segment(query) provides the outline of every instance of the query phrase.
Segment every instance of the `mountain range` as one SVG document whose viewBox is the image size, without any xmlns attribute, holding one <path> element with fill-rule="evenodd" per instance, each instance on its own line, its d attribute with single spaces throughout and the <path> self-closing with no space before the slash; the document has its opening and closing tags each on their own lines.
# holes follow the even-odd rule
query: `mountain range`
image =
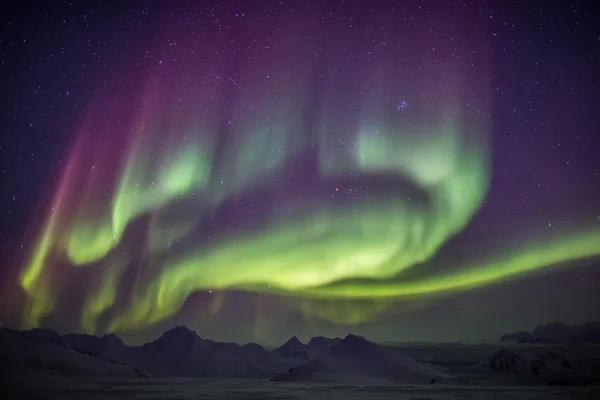
<svg viewBox="0 0 600 400">
<path fill-rule="evenodd" d="M 72 333 L 61 335 L 53 330 L 39 329 L 21 331 L 8 329 L 0 330 L 0 373 L 4 376 L 56 375 L 63 376 L 102 376 L 119 379 L 186 378 L 255 378 L 283 382 L 350 382 L 354 384 L 381 384 L 398 383 L 407 384 L 460 383 L 461 378 L 454 376 L 456 372 L 433 364 L 417 361 L 401 353 L 398 349 L 368 341 L 363 337 L 351 334 L 343 338 L 314 337 L 305 344 L 295 336 L 276 349 L 270 350 L 252 342 L 244 345 L 220 342 L 202 338 L 194 331 L 182 326 L 177 326 L 165 332 L 157 339 L 139 346 L 128 346 L 115 334 L 107 334 L 102 337 Z M 502 348 L 486 360 L 473 366 L 485 376 L 515 376 L 529 378 L 568 377 L 571 383 L 573 376 L 590 376 L 585 369 L 552 352 L 541 353 L 528 357 Z"/>
<path fill-rule="evenodd" d="M 437 379 L 452 379 L 450 375 L 404 356 L 393 349 L 371 342 L 361 336 L 349 335 L 344 338 L 334 338 L 314 337 L 306 345 L 294 336 L 279 348 L 270 351 L 257 344 L 251 343 L 245 345 L 217 342 L 202 338 L 194 331 L 182 326 L 177 326 L 167 331 L 156 340 L 139 346 L 128 346 L 116 335 L 108 334 L 101 337 L 73 333 L 62 335 L 50 330 L 40 329 L 21 331 L 6 329 L 0 331 L 0 366 L 5 374 L 42 373 L 54 372 L 63 375 L 104 375 L 127 378 L 206 377 L 229 378 L 259 378 L 283 381 L 336 381 L 350 378 L 354 381 L 370 382 L 374 381 L 428 383 Z"/>
<path fill-rule="evenodd" d="M 599 380 L 598 375 L 588 368 L 578 365 L 553 351 L 540 352 L 527 354 L 521 354 L 504 348 L 499 350 L 485 361 L 475 366 L 484 371 L 488 371 L 498 375 L 510 376 L 525 379 L 536 379 L 544 382 L 548 384 L 559 385 L 578 385 L 592 383 L 596 384 Z"/>
</svg>

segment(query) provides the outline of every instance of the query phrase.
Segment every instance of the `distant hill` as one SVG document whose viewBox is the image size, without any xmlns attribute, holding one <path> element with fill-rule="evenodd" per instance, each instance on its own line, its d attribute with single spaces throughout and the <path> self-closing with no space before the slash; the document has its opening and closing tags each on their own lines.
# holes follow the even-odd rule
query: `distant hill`
<svg viewBox="0 0 600 400">
<path fill-rule="evenodd" d="M 523 331 L 518 331 L 518 332 L 503 334 L 501 338 L 500 337 L 500 341 L 510 341 L 522 343 L 533 343 L 534 341 L 533 336 L 531 332 Z"/>
<path fill-rule="evenodd" d="M 502 335 L 499 341 L 512 341 L 522 343 L 580 343 L 584 342 L 591 343 L 600 343 L 600 321 L 596 321 L 588 322 L 582 325 L 578 325 L 570 326 L 563 323 L 555 321 L 544 325 L 537 326 L 532 332 L 522 331 Z"/>
</svg>

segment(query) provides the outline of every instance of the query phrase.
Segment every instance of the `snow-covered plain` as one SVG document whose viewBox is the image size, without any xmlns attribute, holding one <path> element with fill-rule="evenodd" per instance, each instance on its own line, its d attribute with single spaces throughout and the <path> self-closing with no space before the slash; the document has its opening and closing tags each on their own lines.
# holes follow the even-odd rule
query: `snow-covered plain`
<svg viewBox="0 0 600 400">
<path fill-rule="evenodd" d="M 34 381 L 13 381 L 9 388 L 3 389 L 2 399 L 91 399 L 139 399 L 200 400 L 205 399 L 258 400 L 269 399 L 352 400 L 406 399 L 415 400 L 469 399 L 536 400 L 600 399 L 600 387 L 571 387 L 488 385 L 362 385 L 319 383 L 294 383 L 272 382 L 256 379 L 224 380 L 216 379 L 188 378 L 186 379 L 148 380 L 83 380 L 79 381 L 56 379 L 45 379 Z"/>
</svg>

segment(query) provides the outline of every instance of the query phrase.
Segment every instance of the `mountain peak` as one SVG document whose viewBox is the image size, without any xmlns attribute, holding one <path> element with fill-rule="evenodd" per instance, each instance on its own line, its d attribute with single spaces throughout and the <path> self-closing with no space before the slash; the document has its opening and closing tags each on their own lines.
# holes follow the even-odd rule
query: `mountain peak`
<svg viewBox="0 0 600 400">
<path fill-rule="evenodd" d="M 300 346 L 304 346 L 304 343 L 299 340 L 296 336 L 294 336 L 288 340 L 284 345 L 284 346 L 289 345 Z"/>
<path fill-rule="evenodd" d="M 378 346 L 374 343 L 369 341 L 365 338 L 359 335 L 349 334 L 343 339 L 335 343 L 331 347 L 331 352 L 336 353 L 350 351 L 352 352 L 357 351 L 370 351 Z"/>
<path fill-rule="evenodd" d="M 120 338 L 120 337 L 113 333 L 103 334 L 102 339 L 105 341 L 117 341 L 122 342 L 122 340 Z"/>
<path fill-rule="evenodd" d="M 146 344 L 143 346 L 154 348 L 163 351 L 179 351 L 186 352 L 198 341 L 202 340 L 195 331 L 191 330 L 184 326 L 180 325 L 170 329 L 163 333 L 163 335 L 154 341 Z"/>
<path fill-rule="evenodd" d="M 348 334 L 343 340 L 344 342 L 351 343 L 372 343 L 365 338 L 361 336 L 352 334 Z"/>
<path fill-rule="evenodd" d="M 192 330 L 182 325 L 179 325 L 164 332 L 161 338 L 171 338 L 174 340 L 190 341 L 194 341 L 201 339 L 194 330 Z"/>
<path fill-rule="evenodd" d="M 519 355 L 505 348 L 502 348 L 492 355 L 483 365 L 484 368 L 497 372 L 520 374 L 530 374 L 530 368 L 526 361 Z"/>
<path fill-rule="evenodd" d="M 113 333 L 109 333 L 102 336 L 101 340 L 105 347 L 106 346 L 117 346 L 117 348 L 120 348 L 125 346 L 125 345 L 121 338 L 117 336 L 117 335 Z"/>
<path fill-rule="evenodd" d="M 191 334 L 195 336 L 198 336 L 196 332 L 195 331 L 190 329 L 183 325 L 178 325 L 166 331 L 163 335 L 170 334 Z"/>
<path fill-rule="evenodd" d="M 303 343 L 295 336 L 294 336 L 281 346 L 275 350 L 279 355 L 287 358 L 304 359 L 309 359 L 308 350 L 308 346 Z"/>
</svg>

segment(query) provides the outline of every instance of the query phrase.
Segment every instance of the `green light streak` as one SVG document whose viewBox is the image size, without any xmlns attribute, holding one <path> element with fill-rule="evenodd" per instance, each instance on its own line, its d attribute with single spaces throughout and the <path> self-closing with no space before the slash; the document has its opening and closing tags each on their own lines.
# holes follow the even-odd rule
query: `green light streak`
<svg viewBox="0 0 600 400">
<path fill-rule="evenodd" d="M 566 237 L 557 238 L 531 248 L 527 247 L 521 249 L 508 256 L 491 261 L 463 268 L 454 272 L 410 282 L 372 282 L 360 284 L 351 283 L 313 288 L 303 291 L 301 295 L 331 298 L 396 298 L 455 291 L 463 291 L 491 284 L 529 272 L 546 268 L 565 262 L 583 259 L 600 255 L 600 228 L 585 233 L 573 234 Z"/>
<path fill-rule="evenodd" d="M 110 218 L 98 219 L 80 218 L 75 221 L 69 234 L 66 248 L 69 259 L 76 265 L 88 264 L 101 259 L 120 242 L 127 225 L 135 218 L 145 213 L 161 208 L 180 196 L 184 196 L 194 190 L 201 190 L 207 186 L 210 173 L 210 161 L 206 149 L 199 143 L 184 144 L 172 154 L 154 158 L 143 154 L 141 150 L 135 152 L 126 168 L 115 195 Z"/>
<path fill-rule="evenodd" d="M 112 200 L 97 208 L 92 206 L 93 198 L 84 196 L 78 209 L 71 214 L 56 211 L 51 216 L 30 261 L 21 274 L 21 285 L 30 297 L 25 325 L 34 326 L 56 307 L 56 295 L 44 279 L 43 269 L 63 261 L 56 255 L 66 253 L 70 265 L 80 266 L 101 261 L 105 267 L 95 277 L 94 286 L 83 303 L 81 326 L 90 333 L 98 328 L 98 321 L 110 308 L 116 311 L 108 330 L 135 330 L 174 316 L 193 291 L 240 289 L 299 297 L 304 314 L 341 323 L 359 324 L 386 314 L 397 300 L 462 291 L 487 285 L 560 263 L 600 255 L 600 229 L 549 239 L 546 243 L 526 246 L 489 261 L 482 261 L 474 265 L 446 268 L 443 274 L 405 281 L 401 272 L 433 260 L 440 248 L 467 226 L 481 206 L 488 190 L 490 172 L 486 148 L 473 137 L 463 136 L 451 122 L 429 132 L 407 133 L 365 123 L 357 133 L 354 147 L 343 153 L 330 144 L 319 149 L 316 181 L 335 182 L 336 175 L 385 176 L 389 184 L 371 196 L 368 190 L 359 196 L 339 201 L 333 196 L 348 196 L 330 187 L 299 201 L 297 193 L 271 192 L 272 213 L 262 215 L 258 224 L 240 221 L 235 232 L 217 233 L 207 242 L 193 242 L 193 232 L 204 229 L 203 223 L 217 215 L 221 202 L 243 196 L 259 187 L 276 188 L 286 177 L 286 162 L 304 147 L 291 123 L 299 118 L 269 118 L 270 126 L 248 131 L 238 127 L 227 151 L 218 163 L 214 161 L 215 138 L 173 141 L 166 148 L 138 139 L 112 191 Z M 128 306 L 116 305 L 123 272 L 131 262 L 143 264 L 145 273 L 138 275 Z M 149 217 L 148 229 L 142 243 L 128 243 L 123 238 L 133 219 Z M 423 197 L 414 198 L 398 186 L 408 180 Z M 322 300 L 339 299 L 335 305 L 323 305 Z M 191 244 L 183 249 L 182 242 Z"/>
</svg>

